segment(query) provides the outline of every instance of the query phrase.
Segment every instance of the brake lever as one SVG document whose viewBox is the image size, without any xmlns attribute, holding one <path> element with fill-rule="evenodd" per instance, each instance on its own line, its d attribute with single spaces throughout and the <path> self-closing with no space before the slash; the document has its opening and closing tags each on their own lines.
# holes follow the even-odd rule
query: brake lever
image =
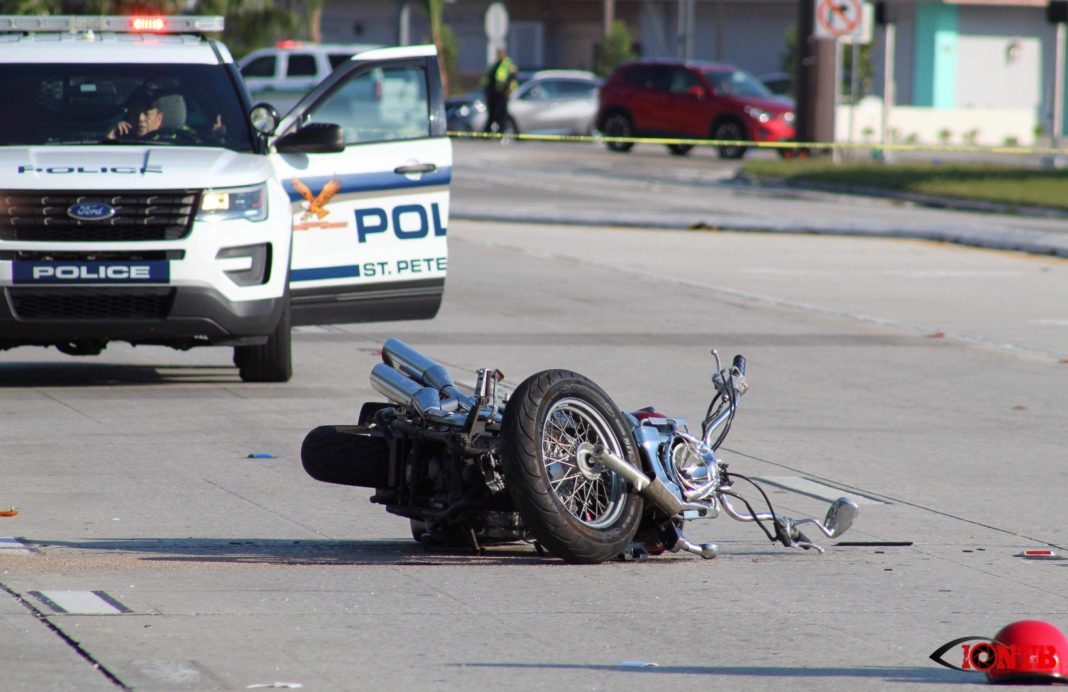
<svg viewBox="0 0 1068 692">
<path fill-rule="evenodd" d="M 815 549 L 820 555 L 824 554 L 825 550 L 821 547 L 810 540 L 800 531 L 796 531 L 796 536 L 794 539 L 794 545 L 806 550 Z"/>
<path fill-rule="evenodd" d="M 797 521 L 788 517 L 782 516 L 776 517 L 777 538 L 785 547 L 798 547 L 806 550 L 815 549 L 820 555 L 825 552 L 823 548 L 813 542 L 799 530 Z"/>
</svg>

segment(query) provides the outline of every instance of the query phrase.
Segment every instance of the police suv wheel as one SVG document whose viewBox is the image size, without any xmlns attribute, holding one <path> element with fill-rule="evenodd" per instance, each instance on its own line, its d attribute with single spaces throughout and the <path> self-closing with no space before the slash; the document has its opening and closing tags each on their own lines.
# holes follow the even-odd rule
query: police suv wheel
<svg viewBox="0 0 1068 692">
<path fill-rule="evenodd" d="M 287 382 L 292 374 L 290 305 L 287 297 L 283 309 L 282 314 L 276 327 L 269 336 L 266 343 L 253 346 L 239 346 L 234 349 L 234 363 L 238 367 L 241 380 L 247 382 Z"/>
</svg>

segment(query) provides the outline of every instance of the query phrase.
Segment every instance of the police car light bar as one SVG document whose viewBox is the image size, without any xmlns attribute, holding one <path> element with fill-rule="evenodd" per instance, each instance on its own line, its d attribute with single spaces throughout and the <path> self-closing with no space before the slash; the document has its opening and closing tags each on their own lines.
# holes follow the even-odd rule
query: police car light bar
<svg viewBox="0 0 1068 692">
<path fill-rule="evenodd" d="M 24 32 L 28 33 L 95 32 L 173 34 L 183 33 L 193 34 L 220 32 L 224 31 L 224 16 L 76 16 L 69 15 L 51 16 L 8 16 L 0 16 L 0 33 Z"/>
</svg>

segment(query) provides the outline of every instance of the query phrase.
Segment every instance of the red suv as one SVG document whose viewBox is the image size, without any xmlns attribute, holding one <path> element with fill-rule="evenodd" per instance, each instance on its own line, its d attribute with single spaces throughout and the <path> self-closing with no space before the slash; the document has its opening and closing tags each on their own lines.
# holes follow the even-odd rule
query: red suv
<svg viewBox="0 0 1068 692">
<path fill-rule="evenodd" d="M 644 61 L 620 66 L 601 88 L 597 127 L 605 136 L 618 137 L 642 136 L 770 142 L 789 140 L 795 138 L 793 102 L 773 95 L 763 84 L 747 72 L 729 65 L 691 61 Z M 720 158 L 736 159 L 744 156 L 747 147 L 741 145 L 719 146 Z M 689 144 L 672 144 L 667 146 L 674 155 L 686 155 L 694 146 Z M 629 151 L 634 143 L 611 142 L 607 146 L 614 151 Z"/>
</svg>

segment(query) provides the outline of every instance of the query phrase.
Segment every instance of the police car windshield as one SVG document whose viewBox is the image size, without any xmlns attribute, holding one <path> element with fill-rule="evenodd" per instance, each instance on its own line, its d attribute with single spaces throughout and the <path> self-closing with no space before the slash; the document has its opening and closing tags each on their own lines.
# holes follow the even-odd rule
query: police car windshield
<svg viewBox="0 0 1068 692">
<path fill-rule="evenodd" d="M 168 144 L 180 146 L 223 147 L 239 151 L 253 151 L 254 143 L 241 100 L 223 65 L 141 64 L 43 64 L 0 64 L 0 145 L 97 144 Z"/>
</svg>

